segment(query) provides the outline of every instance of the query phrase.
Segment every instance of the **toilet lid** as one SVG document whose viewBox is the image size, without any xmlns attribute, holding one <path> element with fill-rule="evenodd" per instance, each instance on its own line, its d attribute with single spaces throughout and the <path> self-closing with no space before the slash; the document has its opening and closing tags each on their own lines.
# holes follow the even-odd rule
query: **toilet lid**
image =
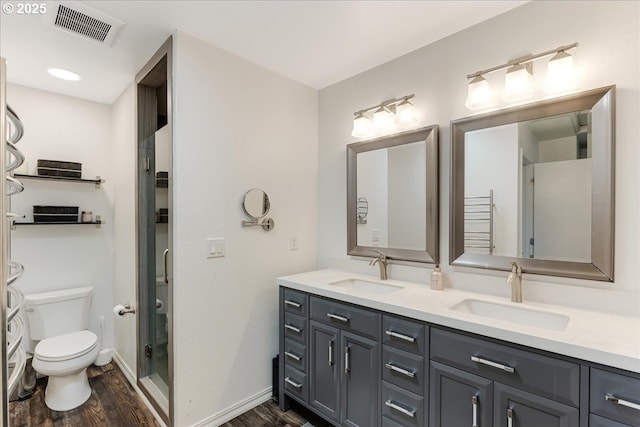
<svg viewBox="0 0 640 427">
<path fill-rule="evenodd" d="M 40 340 L 35 349 L 35 354 L 38 359 L 45 361 L 63 361 L 81 356 L 93 350 L 97 345 L 97 336 L 89 330 L 77 332 Z"/>
</svg>

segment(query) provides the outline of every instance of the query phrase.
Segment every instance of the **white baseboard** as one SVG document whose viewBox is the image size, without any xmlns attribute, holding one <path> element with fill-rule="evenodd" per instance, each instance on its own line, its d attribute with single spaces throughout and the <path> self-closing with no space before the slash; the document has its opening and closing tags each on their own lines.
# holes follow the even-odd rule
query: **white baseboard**
<svg viewBox="0 0 640 427">
<path fill-rule="evenodd" d="M 265 402 L 271 399 L 272 393 L 272 387 L 268 387 L 268 388 L 249 397 L 244 400 L 237 403 L 191 426 L 192 427 L 212 427 L 219 426 Z"/>
<path fill-rule="evenodd" d="M 161 427 L 166 427 L 164 420 L 160 416 L 144 394 L 137 385 L 137 381 L 136 376 L 130 368 L 124 361 L 117 351 L 114 348 L 113 355 L 113 360 L 118 366 L 125 376 L 142 401 L 152 414 Z"/>
</svg>

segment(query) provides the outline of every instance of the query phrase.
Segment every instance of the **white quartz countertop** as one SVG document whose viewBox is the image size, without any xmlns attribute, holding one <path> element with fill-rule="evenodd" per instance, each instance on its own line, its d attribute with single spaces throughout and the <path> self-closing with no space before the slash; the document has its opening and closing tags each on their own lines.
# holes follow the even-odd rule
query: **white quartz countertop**
<svg viewBox="0 0 640 427">
<path fill-rule="evenodd" d="M 331 284 L 342 280 L 353 279 L 377 282 L 375 277 L 336 270 L 326 269 L 277 278 L 278 285 L 395 314 L 490 337 L 588 361 L 640 373 L 640 318 L 583 310 L 564 306 L 534 303 L 525 301 L 521 304 L 512 303 L 506 298 L 452 289 L 434 291 L 427 285 L 394 280 L 383 281 L 389 285 L 398 285 L 403 287 L 396 291 L 378 294 L 364 290 L 348 289 Z M 454 310 L 450 308 L 470 299 L 505 305 L 513 305 L 527 309 L 557 313 L 569 317 L 569 322 L 565 330 L 553 330 Z"/>
</svg>

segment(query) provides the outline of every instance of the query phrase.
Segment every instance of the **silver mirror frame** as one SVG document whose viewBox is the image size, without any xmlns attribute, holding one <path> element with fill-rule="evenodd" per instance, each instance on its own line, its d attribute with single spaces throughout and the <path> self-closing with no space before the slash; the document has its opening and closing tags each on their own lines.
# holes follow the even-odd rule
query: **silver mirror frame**
<svg viewBox="0 0 640 427">
<path fill-rule="evenodd" d="M 263 190 L 259 188 L 253 188 L 244 193 L 242 203 L 242 208 L 244 213 L 250 218 L 256 221 L 266 216 L 270 209 L 270 200 L 268 194 Z M 263 210 L 261 215 L 256 216 L 249 212 L 246 205 L 247 201 L 247 197 L 254 191 L 260 191 L 263 195 Z"/>
<path fill-rule="evenodd" d="M 451 121 L 451 176 L 449 261 L 450 265 L 510 271 L 512 262 L 517 262 L 525 273 L 613 282 L 614 276 L 614 227 L 615 127 L 615 86 L 609 86 L 575 94 Z M 594 157 L 592 178 L 591 263 L 586 263 L 464 253 L 464 204 L 465 132 L 593 108 L 598 102 L 603 102 L 607 110 L 608 139 L 601 144 L 594 145 Z"/>
<path fill-rule="evenodd" d="M 355 256 L 375 257 L 379 255 L 375 250 L 382 250 L 389 259 L 398 260 L 431 263 L 439 263 L 439 205 L 438 158 L 439 154 L 438 145 L 438 136 L 439 130 L 437 124 L 427 127 L 347 145 L 347 254 Z M 357 241 L 357 154 L 370 151 L 423 141 L 426 143 L 426 219 L 426 250 L 417 250 L 363 246 L 358 246 Z"/>
</svg>

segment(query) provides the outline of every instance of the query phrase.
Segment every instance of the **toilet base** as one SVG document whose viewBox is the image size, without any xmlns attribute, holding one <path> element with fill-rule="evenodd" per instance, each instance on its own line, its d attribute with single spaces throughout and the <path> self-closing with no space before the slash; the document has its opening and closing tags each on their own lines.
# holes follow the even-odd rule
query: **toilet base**
<svg viewBox="0 0 640 427">
<path fill-rule="evenodd" d="M 87 401 L 91 394 L 91 389 L 89 385 L 86 368 L 79 372 L 61 377 L 49 376 L 48 382 L 45 392 L 45 403 L 48 408 L 57 411 L 65 411 L 73 409 L 81 405 Z"/>
</svg>

